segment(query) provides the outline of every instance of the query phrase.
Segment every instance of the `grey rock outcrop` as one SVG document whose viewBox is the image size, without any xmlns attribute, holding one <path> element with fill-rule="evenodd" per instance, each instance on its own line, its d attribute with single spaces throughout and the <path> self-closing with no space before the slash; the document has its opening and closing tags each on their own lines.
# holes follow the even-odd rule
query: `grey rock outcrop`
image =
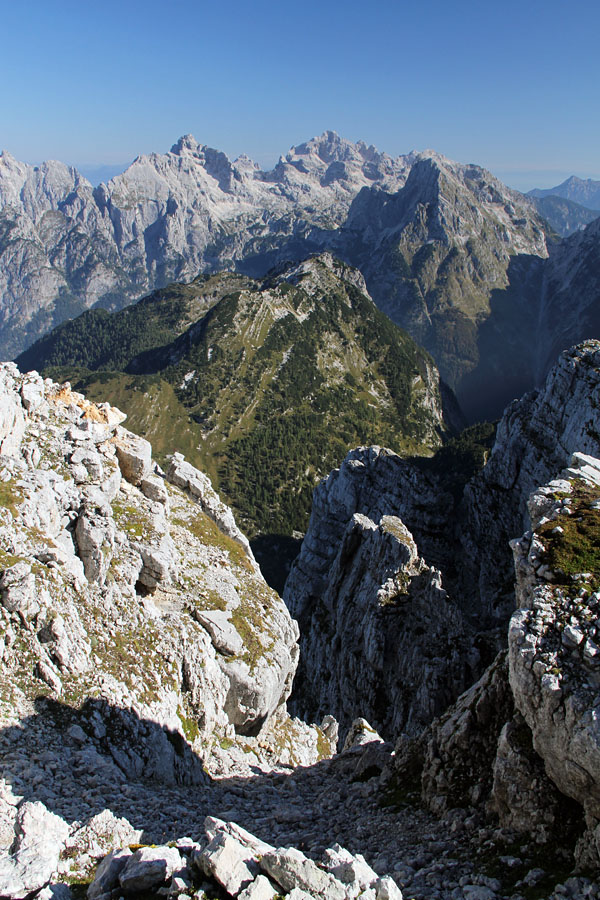
<svg viewBox="0 0 600 900">
<path fill-rule="evenodd" d="M 143 892 L 164 885 L 175 875 L 185 871 L 185 863 L 176 847 L 145 847 L 137 850 L 127 859 L 123 868 L 119 873 L 118 878 L 121 888 L 127 893 Z"/>
<path fill-rule="evenodd" d="M 478 653 L 472 649 L 472 634 L 460 611 L 443 588 L 440 573 L 420 559 L 413 537 L 398 515 L 401 509 L 404 522 L 428 504 L 433 516 L 424 525 L 432 528 L 432 518 L 441 519 L 444 500 L 437 504 L 427 482 L 418 482 L 416 470 L 388 451 L 374 448 L 355 451 L 315 491 L 310 527 L 298 559 L 286 584 L 284 598 L 301 626 L 301 667 L 294 699 L 298 707 L 315 718 L 331 711 L 345 730 L 357 715 L 364 715 L 386 737 L 395 737 L 402 729 L 416 734 L 472 681 L 479 663 Z M 424 534 L 424 542 L 435 552 L 437 540 Z"/>
<path fill-rule="evenodd" d="M 0 860 L 0 896 L 17 900 L 40 889 L 46 884 L 57 867 L 59 856 L 69 833 L 69 825 L 59 817 L 51 812 L 40 802 L 22 804 L 17 815 L 14 844 L 9 855 Z"/>
<path fill-rule="evenodd" d="M 433 811 L 440 814 L 450 809 L 467 805 L 475 806 L 488 798 L 492 783 L 492 773 L 490 761 L 494 758 L 501 730 L 513 711 L 513 701 L 509 686 L 505 652 L 500 654 L 479 680 L 471 687 L 439 718 L 434 721 L 421 739 L 423 762 L 421 778 L 421 791 L 424 800 Z M 402 746 L 398 746 L 398 755 L 402 760 Z"/>
<path fill-rule="evenodd" d="M 280 726 L 296 739 L 298 759 L 316 760 L 322 733 L 289 719 L 285 707 L 298 659 L 298 629 L 280 598 L 266 585 L 229 508 L 219 500 L 208 478 L 177 456 L 164 479 L 152 460 L 150 444 L 122 428 L 123 414 L 106 404 L 94 405 L 66 385 L 58 385 L 32 374 L 21 376 L 13 363 L 0 366 L 0 410 L 5 410 L 0 473 L 0 682 L 7 690 L 19 670 L 21 687 L 12 714 L 24 715 L 41 689 L 82 711 L 82 721 L 95 737 L 98 759 L 104 754 L 128 777 L 144 776 L 168 783 L 206 781 L 203 765 L 223 771 L 242 763 L 244 755 L 237 745 L 238 736 L 270 735 L 267 752 L 258 746 L 248 759 L 274 760 L 274 734 Z M 83 743 L 89 731 L 80 729 Z"/>
<path fill-rule="evenodd" d="M 478 807 L 498 816 L 501 826 L 542 844 L 551 841 L 567 842 L 580 835 L 574 856 L 582 866 L 597 869 L 600 865 L 599 773 L 600 751 L 597 722 L 597 702 L 600 673 L 600 650 L 597 645 L 600 561 L 598 557 L 597 530 L 600 526 L 600 460 L 577 452 L 558 478 L 532 492 L 528 507 L 534 529 L 512 543 L 516 571 L 518 609 L 511 618 L 508 639 L 509 646 L 486 671 L 483 676 L 416 740 L 400 739 L 396 748 L 395 764 L 401 778 L 420 776 L 422 798 L 438 815 L 459 807 Z"/>
<path fill-rule="evenodd" d="M 212 890 L 215 885 L 228 897 L 235 897 L 239 900 L 274 900 L 275 896 L 298 900 L 354 900 L 359 896 L 371 900 L 402 900 L 402 893 L 390 875 L 381 876 L 369 866 L 360 854 L 354 855 L 338 844 L 325 851 L 322 862 L 317 863 L 295 848 L 274 847 L 258 839 L 234 823 L 208 817 L 204 825 L 205 837 L 203 849 L 193 842 L 180 842 L 178 848 L 162 846 L 141 849 L 132 854 L 129 850 L 112 851 L 100 864 L 95 878 L 88 890 L 89 900 L 112 896 L 111 891 L 121 888 L 134 896 L 146 890 L 155 890 L 170 880 L 170 894 L 182 893 L 186 885 L 189 891 L 200 874 L 211 880 L 204 887 Z M 179 890 L 176 881 L 178 875 L 183 881 Z M 134 883 L 130 874 L 135 872 L 138 881 Z"/>
<path fill-rule="evenodd" d="M 584 806 L 588 830 L 595 837 L 597 858 L 600 863 L 600 733 L 598 727 L 597 693 L 600 682 L 597 621 L 600 614 L 600 593 L 598 587 L 597 530 L 600 520 L 600 461 L 578 453 L 560 478 L 532 497 L 530 508 L 534 532 L 513 543 L 516 561 L 518 610 L 512 616 L 509 632 L 509 656 L 510 682 L 516 705 L 531 731 L 533 748 L 543 761 L 546 773 L 561 792 Z"/>
</svg>

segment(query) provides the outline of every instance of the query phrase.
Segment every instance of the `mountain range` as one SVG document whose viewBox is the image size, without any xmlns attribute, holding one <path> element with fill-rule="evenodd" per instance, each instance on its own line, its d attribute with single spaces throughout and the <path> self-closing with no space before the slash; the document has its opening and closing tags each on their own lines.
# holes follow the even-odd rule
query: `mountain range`
<svg viewBox="0 0 600 900">
<path fill-rule="evenodd" d="M 328 132 L 292 149 L 267 173 L 243 155 L 233 163 L 222 153 L 183 136 L 168 153 L 138 157 L 126 171 L 96 189 L 73 169 L 56 162 L 30 167 L 3 153 L 0 157 L 0 353 L 13 357 L 51 327 L 91 306 L 118 310 L 151 290 L 223 269 L 262 279 L 271 268 L 326 251 L 361 270 L 374 303 L 432 353 L 443 377 L 455 391 L 470 421 L 499 415 L 507 401 L 540 382 L 562 341 L 563 323 L 544 319 L 551 297 L 564 298 L 571 291 L 561 261 L 578 248 L 587 255 L 577 267 L 582 276 L 578 295 L 570 295 L 568 315 L 577 340 L 595 335 L 588 327 L 598 295 L 582 274 L 592 268 L 597 229 L 561 240 L 536 209 L 536 200 L 511 190 L 479 166 L 457 164 L 431 151 L 392 158 L 363 143 L 354 144 Z"/>
</svg>

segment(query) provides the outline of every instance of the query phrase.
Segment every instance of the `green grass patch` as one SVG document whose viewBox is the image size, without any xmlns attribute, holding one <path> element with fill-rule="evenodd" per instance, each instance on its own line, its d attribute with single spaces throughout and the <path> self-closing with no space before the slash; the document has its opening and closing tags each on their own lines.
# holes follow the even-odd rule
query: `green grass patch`
<svg viewBox="0 0 600 900">
<path fill-rule="evenodd" d="M 571 515 L 563 515 L 542 525 L 537 529 L 537 533 L 543 538 L 546 548 L 544 560 L 564 583 L 570 583 L 573 576 L 583 573 L 590 573 L 591 577 L 588 582 L 591 589 L 596 591 L 600 586 L 600 510 L 588 508 L 591 502 L 600 499 L 600 489 L 576 482 L 572 495 Z M 562 529 L 562 533 L 554 533 L 558 525 Z"/>
<path fill-rule="evenodd" d="M 212 519 L 198 507 L 195 506 L 192 515 L 186 518 L 180 517 L 173 517 L 173 524 L 184 528 L 205 545 L 218 548 L 228 553 L 231 563 L 247 571 L 254 571 L 247 553 L 239 542 L 224 533 Z"/>
<path fill-rule="evenodd" d="M 12 480 L 4 482 L 0 482 L 0 506 L 8 510 L 11 514 L 13 519 L 17 517 L 18 508 L 23 501 L 24 497 L 24 491 Z"/>
</svg>

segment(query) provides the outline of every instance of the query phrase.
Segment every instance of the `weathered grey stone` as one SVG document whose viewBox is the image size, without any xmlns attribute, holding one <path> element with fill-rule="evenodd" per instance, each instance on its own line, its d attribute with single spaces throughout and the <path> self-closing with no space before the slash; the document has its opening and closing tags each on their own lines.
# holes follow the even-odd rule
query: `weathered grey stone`
<svg viewBox="0 0 600 900">
<path fill-rule="evenodd" d="M 35 577 L 31 572 L 30 566 L 25 563 L 18 563 L 6 569 L 0 577 L 0 603 L 10 612 L 20 613 L 24 618 L 31 618 L 39 612 L 40 606 L 37 597 Z"/>
<path fill-rule="evenodd" d="M 158 584 L 169 585 L 176 576 L 178 567 L 177 556 L 174 543 L 169 535 L 164 535 L 155 543 L 150 544 L 135 542 L 134 546 L 140 554 L 143 564 L 139 576 L 139 581 L 150 588 L 155 588 Z"/>
<path fill-rule="evenodd" d="M 227 891 L 235 896 L 252 882 L 257 872 L 257 868 L 247 848 L 241 844 L 228 834 L 219 831 L 196 859 L 196 864 L 209 876 L 214 878 Z"/>
<path fill-rule="evenodd" d="M 115 445 L 117 457 L 123 477 L 132 484 L 138 485 L 151 474 L 152 462 L 152 449 L 149 442 L 119 427 L 116 434 Z"/>
<path fill-rule="evenodd" d="M 217 610 L 212 610 L 196 613 L 196 618 L 206 629 L 210 635 L 212 642 L 216 649 L 227 654 L 234 655 L 240 653 L 243 647 L 243 643 L 242 639 L 231 622 L 229 617 L 225 611 Z"/>
<path fill-rule="evenodd" d="M 376 881 L 375 886 L 375 891 L 377 900 L 403 900 L 403 894 L 394 881 L 390 876 L 383 876 Z"/>
<path fill-rule="evenodd" d="M 346 736 L 343 747 L 343 752 L 353 748 L 363 746 L 370 743 L 383 743 L 383 740 L 374 728 L 373 729 L 366 719 L 360 717 L 354 720 Z"/>
<path fill-rule="evenodd" d="M 98 897 L 107 894 L 119 885 L 119 877 L 128 861 L 132 856 L 132 851 L 127 848 L 110 851 L 100 863 L 97 868 L 94 879 L 90 884 L 87 891 L 88 900 L 97 900 Z"/>
<path fill-rule="evenodd" d="M 139 487 L 143 494 L 149 499 L 160 503 L 166 506 L 168 503 L 168 493 L 163 479 L 155 475 L 148 475 L 140 480 Z"/>
<path fill-rule="evenodd" d="M 378 879 L 378 875 L 367 863 L 362 854 L 354 855 L 338 844 L 325 851 L 323 863 L 325 868 L 337 879 L 344 884 L 355 886 L 362 891 L 374 884 Z"/>
<path fill-rule="evenodd" d="M 43 379 L 36 373 L 31 373 L 25 376 L 21 386 L 21 395 L 22 405 L 28 413 L 34 413 L 43 404 L 45 393 Z"/>
<path fill-rule="evenodd" d="M 329 900 L 346 900 L 346 892 L 343 884 L 329 873 L 325 872 L 309 859 L 300 850 L 292 849 L 279 849 L 264 854 L 260 860 L 260 866 L 269 875 L 286 891 L 291 891 L 296 887 L 318 897 L 325 897 Z"/>
<path fill-rule="evenodd" d="M 0 454 L 10 456 L 16 456 L 20 448 L 22 439 L 25 429 L 25 421 L 19 395 L 15 391 L 15 378 L 18 374 L 18 369 L 11 364 L 3 364 L 0 370 Z"/>
<path fill-rule="evenodd" d="M 395 512 L 405 501 L 416 479 L 415 472 L 390 452 L 377 447 L 352 451 L 341 466 L 315 489 L 310 525 L 299 556 L 286 583 L 284 598 L 293 615 L 298 618 L 301 634 L 300 667 L 293 700 L 306 719 L 318 719 L 327 713 L 335 715 L 344 731 L 357 716 L 365 716 L 385 738 L 395 738 L 400 731 L 417 733 L 470 683 L 479 663 L 468 626 L 459 609 L 442 586 L 440 573 L 419 557 L 413 536 Z M 377 517 L 372 519 L 360 510 L 365 509 Z M 340 649 L 332 654 L 332 645 Z"/>
<path fill-rule="evenodd" d="M 264 853 L 274 851 L 274 847 L 249 832 L 233 821 L 227 821 L 211 816 L 206 816 L 203 825 L 206 834 L 211 841 L 218 833 L 224 833 L 230 835 L 238 843 L 247 849 L 249 853 L 249 857 L 255 857 L 262 856 Z"/>
<path fill-rule="evenodd" d="M 15 832 L 15 841 L 10 855 L 0 860 L 0 896 L 16 900 L 20 900 L 29 893 L 38 890 L 46 884 L 56 869 L 60 852 L 69 833 L 69 826 L 63 819 L 52 813 L 40 802 L 27 801 L 22 804 L 18 811 Z"/>
<path fill-rule="evenodd" d="M 492 761 L 495 755 L 500 732 L 513 711 L 513 700 L 509 686 L 506 653 L 502 652 L 485 672 L 481 679 L 465 692 L 440 718 L 435 720 L 422 738 L 424 757 L 422 768 L 421 781 L 423 799 L 434 812 L 440 814 L 446 810 L 468 804 L 476 805 L 487 800 L 492 784 Z M 402 758 L 397 747 L 397 758 Z"/>
<path fill-rule="evenodd" d="M 535 835 L 541 841 L 547 841 L 554 835 L 558 836 L 566 827 L 568 816 L 564 810 L 564 798 L 548 778 L 544 770 L 543 761 L 533 749 L 531 731 L 520 715 L 516 714 L 504 727 L 498 741 L 498 747 L 493 769 L 492 804 L 502 825 L 522 834 Z"/>
<path fill-rule="evenodd" d="M 118 877 L 119 883 L 124 891 L 128 893 L 134 893 L 154 889 L 165 883 L 175 874 L 180 874 L 185 868 L 185 864 L 178 850 L 173 847 L 161 846 L 163 847 L 144 847 L 137 850 L 127 859 L 123 868 Z"/>
<path fill-rule="evenodd" d="M 263 875 L 259 874 L 252 883 L 247 886 L 238 896 L 238 900 L 272 900 L 278 895 L 278 890 L 276 886 Z"/>
<path fill-rule="evenodd" d="M 83 563 L 86 578 L 91 582 L 104 583 L 113 554 L 115 534 L 115 528 L 108 506 L 95 506 L 85 505 L 82 510 L 76 522 L 75 533 L 78 553 Z"/>
</svg>

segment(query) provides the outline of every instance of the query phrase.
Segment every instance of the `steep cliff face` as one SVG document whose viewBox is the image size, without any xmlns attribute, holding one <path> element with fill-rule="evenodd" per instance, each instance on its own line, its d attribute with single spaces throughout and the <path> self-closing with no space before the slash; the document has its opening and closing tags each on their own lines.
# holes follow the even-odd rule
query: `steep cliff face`
<svg viewBox="0 0 600 900">
<path fill-rule="evenodd" d="M 600 460 L 577 452 L 558 478 L 531 493 L 528 505 L 533 530 L 512 542 L 517 582 L 517 609 L 510 621 L 508 647 L 470 690 L 424 733 L 414 754 L 421 755 L 423 799 L 438 812 L 466 804 L 488 807 L 504 827 L 542 843 L 554 841 L 575 845 L 575 858 L 582 867 L 600 867 L 600 742 L 597 703 L 600 680 L 599 612 L 600 590 Z M 411 756 L 402 743 L 397 754 L 401 768 Z"/>
<path fill-rule="evenodd" d="M 214 493 L 208 478 L 175 453 L 165 477 L 153 462 L 151 444 L 122 428 L 123 414 L 107 404 L 91 404 L 83 396 L 32 373 L 23 377 L 12 363 L 1 366 L 0 423 L 1 482 L 0 569 L 0 717 L 4 725 L 46 708 L 78 713 L 96 741 L 96 752 L 108 755 L 127 777 L 144 775 L 172 783 L 206 779 L 203 766 L 215 771 L 279 759 L 266 736 L 280 726 L 296 736 L 299 754 L 316 755 L 318 733 L 288 719 L 285 708 L 298 658 L 298 629 L 281 600 L 264 582 L 248 545 L 229 510 Z M 278 752 L 290 758 L 288 742 Z M 249 754 L 237 747 L 242 735 Z M 263 750 L 255 739 L 260 732 Z"/>
<path fill-rule="evenodd" d="M 471 682 L 480 660 L 472 646 L 473 633 L 458 607 L 443 588 L 441 571 L 432 567 L 449 565 L 450 549 L 445 537 L 453 502 L 451 495 L 438 493 L 435 482 L 410 462 L 387 450 L 375 447 L 355 450 L 315 489 L 310 525 L 301 550 L 285 585 L 284 600 L 299 622 L 302 635 L 302 653 L 295 697 L 297 708 L 313 716 L 326 709 L 340 719 L 346 728 L 357 715 L 362 715 L 390 738 L 400 730 L 417 731 Z"/>
<path fill-rule="evenodd" d="M 581 454 L 576 454 L 569 469 L 563 471 L 561 477 L 531 495 L 529 507 L 534 532 L 513 543 L 516 564 L 518 609 L 512 617 L 509 632 L 509 677 L 515 704 L 531 731 L 533 748 L 544 763 L 545 772 L 561 793 L 576 801 L 584 808 L 587 830 L 579 846 L 579 855 L 600 864 L 600 732 L 598 720 L 598 689 L 600 685 L 600 552 L 600 460 Z"/>
<path fill-rule="evenodd" d="M 365 188 L 354 201 L 347 220 L 336 239 L 339 253 L 362 270 L 375 303 L 432 353 L 444 378 L 457 393 L 467 416 L 472 420 L 497 414 L 508 401 L 534 384 L 521 336 L 524 318 L 534 323 L 537 312 L 537 276 L 547 252 L 544 225 L 529 200 L 508 188 L 480 166 L 457 164 L 431 151 L 418 155 L 403 188 L 393 195 Z"/>
<path fill-rule="evenodd" d="M 590 225 L 554 247 L 543 269 L 543 278 L 539 302 L 537 348 L 534 358 L 536 367 L 536 379 L 541 379 L 563 347 L 588 338 L 598 338 L 600 334 L 600 219 L 596 218 Z"/>
<path fill-rule="evenodd" d="M 546 482 L 567 465 L 573 453 L 578 451 L 600 456 L 600 433 L 598 421 L 598 409 L 600 402 L 600 342 L 588 341 L 563 353 L 540 389 L 509 405 L 497 428 L 496 440 L 488 463 L 466 488 L 462 507 L 460 528 L 462 580 L 465 597 L 470 598 L 472 607 L 490 618 L 506 619 L 514 603 L 512 563 L 508 542 L 529 526 L 527 507 L 528 497 L 537 486 Z"/>
<path fill-rule="evenodd" d="M 444 589 L 439 571 L 428 566 L 419 556 L 411 534 L 396 515 L 384 515 L 377 523 L 357 512 L 349 522 L 333 558 L 329 562 L 326 581 L 317 598 L 313 595 L 298 614 L 302 629 L 303 656 L 295 696 L 296 706 L 310 722 L 333 710 L 344 732 L 359 713 L 390 739 L 401 731 L 415 733 L 443 710 L 472 679 L 480 659 L 461 614 Z"/>
<path fill-rule="evenodd" d="M 505 645 L 505 628 L 514 606 L 514 571 L 509 542 L 530 525 L 526 502 L 532 490 L 563 468 L 577 449 L 600 455 L 597 409 L 600 398 L 600 343 L 590 341 L 563 354 L 541 390 L 511 404 L 500 424 L 488 464 L 468 483 L 459 507 L 438 473 L 377 447 L 352 450 L 341 466 L 315 489 L 310 526 L 287 582 L 283 598 L 302 627 L 302 662 L 296 697 L 299 707 L 314 712 L 326 709 L 347 723 L 354 715 L 364 715 L 390 734 L 389 726 L 411 730 L 412 724 L 405 702 L 413 705 L 415 723 L 423 724 L 472 682 L 488 662 L 484 655 Z M 414 581 L 414 564 L 398 550 L 395 563 L 389 548 L 397 546 L 385 534 L 385 517 L 397 517 L 410 532 L 425 567 L 437 567 L 437 595 L 415 592 L 416 585 L 429 586 L 432 573 Z M 411 584 L 406 601 L 386 608 L 387 580 Z M 360 663 L 354 656 L 359 646 L 369 664 L 359 677 Z M 441 634 L 448 622 L 448 643 L 428 636 Z M 430 695 L 418 680 L 417 671 L 431 687 Z M 398 655 L 392 662 L 389 647 L 397 647 Z M 396 684 L 394 670 L 405 672 Z M 467 649 L 475 644 L 482 655 Z"/>
</svg>

